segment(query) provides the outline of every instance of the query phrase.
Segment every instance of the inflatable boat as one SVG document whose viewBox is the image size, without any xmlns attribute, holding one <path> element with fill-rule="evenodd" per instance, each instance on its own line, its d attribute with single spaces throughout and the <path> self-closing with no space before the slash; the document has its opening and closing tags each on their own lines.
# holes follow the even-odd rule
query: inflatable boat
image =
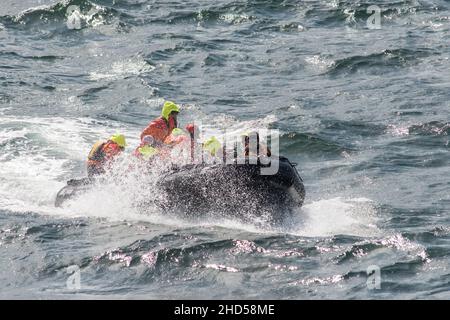
<svg viewBox="0 0 450 320">
<path fill-rule="evenodd" d="M 191 164 L 180 167 L 175 167 L 161 175 L 156 184 L 157 191 L 163 195 L 156 204 L 167 212 L 174 212 L 194 217 L 213 214 L 217 214 L 234 217 L 250 221 L 259 217 L 272 221 L 281 221 L 296 208 L 300 208 L 305 198 L 305 189 L 301 178 L 295 167 L 287 158 L 280 157 L 271 160 L 270 165 L 277 168 L 276 173 L 268 175 L 262 174 L 261 170 L 269 166 L 263 164 L 259 161 L 236 161 L 231 164 Z M 55 203 L 56 207 L 62 206 L 64 202 L 90 190 L 93 186 L 93 180 L 86 178 L 78 180 L 71 180 L 58 192 Z M 139 205 L 144 207 L 150 203 L 143 203 Z"/>
</svg>

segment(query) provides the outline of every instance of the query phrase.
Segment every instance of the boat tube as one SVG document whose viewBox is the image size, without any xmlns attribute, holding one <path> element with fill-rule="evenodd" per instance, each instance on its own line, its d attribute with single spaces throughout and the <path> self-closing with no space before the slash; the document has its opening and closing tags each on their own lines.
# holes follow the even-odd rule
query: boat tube
<svg viewBox="0 0 450 320">
<path fill-rule="evenodd" d="M 65 186 L 58 192 L 56 197 L 55 204 L 56 207 L 62 207 L 65 202 L 69 200 L 73 199 L 91 190 L 95 180 L 88 178 L 83 178 L 81 179 L 73 179 L 69 180 Z"/>
<path fill-rule="evenodd" d="M 302 180 L 295 167 L 287 158 L 280 157 L 271 160 L 270 166 L 276 160 L 278 169 L 275 174 L 267 175 L 261 174 L 261 169 L 268 166 L 259 161 L 236 161 L 231 164 L 190 164 L 179 167 L 175 167 L 161 175 L 156 184 L 157 192 L 162 192 L 164 201 L 158 201 L 157 205 L 167 212 L 175 212 L 194 217 L 216 213 L 227 216 L 239 218 L 247 221 L 259 217 L 276 222 L 282 220 L 296 208 L 300 208 L 304 202 L 305 190 Z M 93 184 L 93 180 L 87 178 L 79 180 L 71 180 L 58 192 L 55 203 L 58 207 L 63 205 L 65 201 L 89 191 Z M 139 205 L 144 207 L 151 203 L 143 203 Z M 148 200 L 154 203 L 155 200 Z"/>
</svg>

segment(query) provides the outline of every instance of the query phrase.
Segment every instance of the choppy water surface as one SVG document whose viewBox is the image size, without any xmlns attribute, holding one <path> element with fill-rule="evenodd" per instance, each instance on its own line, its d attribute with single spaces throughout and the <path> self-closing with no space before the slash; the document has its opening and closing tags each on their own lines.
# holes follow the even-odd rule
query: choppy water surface
<svg viewBox="0 0 450 320">
<path fill-rule="evenodd" d="M 450 8 L 449 1 L 285 1 L 265 0 L 207 1 L 117 0 L 23 1 L 1 0 L 0 15 L 0 298 L 263 298 L 286 299 L 351 298 L 385 299 L 428 298 L 448 299 L 450 286 L 449 160 Z M 164 215 L 155 208 L 137 210 L 133 204 L 139 182 L 127 181 L 126 188 L 108 185 L 60 210 L 53 207 L 55 195 L 69 178 L 84 176 L 84 160 L 92 143 L 119 129 L 127 135 L 131 148 L 136 145 L 139 132 L 159 112 L 161 99 L 171 99 L 183 105 L 182 124 L 196 119 L 218 128 L 268 127 L 281 130 L 281 153 L 296 162 L 307 187 L 307 201 L 293 219 L 278 227 L 258 226 L 228 219 L 191 221 Z M 373 264 L 381 269 L 381 289 L 373 290 L 367 287 L 367 268 Z M 367 29 L 368 6 L 377 5 L 382 9 L 380 29 Z M 67 285 L 67 267 L 75 265 L 80 269 L 80 290 Z M 66 13 L 77 5 L 81 11 L 79 28 L 70 30 Z"/>
</svg>

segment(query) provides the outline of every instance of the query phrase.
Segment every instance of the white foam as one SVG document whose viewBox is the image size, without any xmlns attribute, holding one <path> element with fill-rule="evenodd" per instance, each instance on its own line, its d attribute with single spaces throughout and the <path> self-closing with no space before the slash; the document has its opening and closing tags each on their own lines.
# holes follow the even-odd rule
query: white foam
<svg viewBox="0 0 450 320">
<path fill-rule="evenodd" d="M 307 64 L 312 66 L 322 72 L 327 70 L 335 65 L 335 61 L 331 59 L 319 55 L 315 55 L 313 56 L 307 57 L 305 60 Z"/>
<path fill-rule="evenodd" d="M 323 236 L 344 235 L 365 236 L 374 236 L 381 233 L 377 226 L 377 222 L 376 211 L 373 202 L 369 199 L 364 198 L 344 199 L 338 197 L 335 198 L 319 200 L 305 205 L 299 210 L 294 218 L 287 227 L 289 232 L 297 235 L 310 237 Z"/>
<path fill-rule="evenodd" d="M 158 197 L 159 193 L 157 188 L 152 183 L 152 178 L 144 180 L 137 176 L 132 176 L 124 179 L 118 184 L 113 182 L 115 177 L 108 183 L 99 186 L 92 192 L 70 202 L 70 205 L 58 213 L 67 216 L 82 216 L 106 218 L 111 220 L 142 221 L 163 225 L 181 227 L 220 227 L 228 229 L 242 230 L 247 232 L 256 233 L 273 234 L 286 233 L 299 236 L 312 237 L 327 237 L 337 235 L 347 235 L 369 237 L 379 236 L 383 233 L 377 226 L 376 210 L 373 202 L 365 198 L 354 198 L 350 199 L 334 198 L 315 201 L 307 204 L 296 212 L 296 215 L 281 226 L 272 226 L 268 223 L 263 221 L 252 223 L 245 223 L 238 219 L 228 218 L 206 217 L 196 221 L 188 220 L 180 216 L 166 215 L 155 205 L 150 204 L 145 208 L 137 208 L 134 204 L 142 202 L 147 195 Z"/>
<path fill-rule="evenodd" d="M 45 150 L 64 151 L 70 159 L 85 159 L 87 153 L 95 140 L 103 139 L 109 136 L 114 132 L 119 131 L 125 134 L 130 144 L 136 144 L 138 140 L 138 129 L 123 128 L 120 124 L 112 121 L 106 121 L 102 123 L 88 118 L 76 118 L 70 119 L 55 117 L 45 118 L 10 117 L 6 116 L 0 119 L 0 138 L 4 142 L 15 137 L 26 137 L 26 134 L 38 135 L 43 143 L 49 143 Z"/>
<path fill-rule="evenodd" d="M 75 165 L 84 166 L 84 161 L 92 145 L 96 140 L 105 138 L 118 130 L 118 124 L 111 122 L 106 122 L 102 125 L 89 119 L 40 118 L 18 117 L 11 117 L 5 116 L 0 119 L 0 143 L 4 144 L 0 161 L 2 169 L 0 176 L 0 208 L 20 212 L 46 212 L 54 210 L 53 205 L 56 193 L 66 182 L 60 181 L 81 173 L 71 172 L 67 170 Z M 128 129 L 123 133 L 130 137 L 137 137 L 138 132 Z M 129 145 L 137 144 L 138 138 L 130 138 Z M 19 137 L 22 141 L 14 141 Z"/>
<path fill-rule="evenodd" d="M 134 75 L 140 75 L 140 74 L 153 71 L 155 67 L 151 65 L 142 58 L 140 57 L 135 58 L 125 59 L 113 62 L 112 64 L 107 66 L 109 68 L 94 71 L 90 73 L 90 80 L 114 79 L 123 78 L 127 76 Z"/>
<path fill-rule="evenodd" d="M 112 121 L 99 121 L 87 118 L 75 118 L 69 119 L 57 117 L 51 118 L 42 118 L 3 116 L 0 120 L 0 143 L 5 144 L 0 161 L 2 168 L 0 192 L 0 206 L 5 209 L 21 212 L 35 211 L 61 214 L 61 210 L 54 209 L 53 204 L 56 193 L 64 184 L 65 180 L 85 174 L 82 172 L 73 172 L 74 167 L 82 168 L 88 152 L 94 142 L 100 139 L 104 139 L 116 131 L 120 131 L 126 135 L 129 147 L 126 153 L 130 153 L 139 142 L 139 132 L 141 128 L 124 128 L 123 124 Z M 114 204 L 99 211 L 94 195 L 91 206 L 89 201 L 83 201 L 84 206 L 72 211 L 89 215 L 105 217 L 110 216 L 127 218 L 123 211 L 134 212 L 130 208 L 133 202 L 121 200 L 122 206 Z M 277 120 L 273 115 L 265 118 L 241 122 L 234 118 L 231 127 L 237 130 L 244 126 L 252 126 L 259 127 Z M 225 222 L 226 226 L 231 226 L 235 222 Z M 135 218 L 132 213 L 128 218 Z M 13 141 L 18 138 L 24 141 Z M 224 127 L 230 124 L 222 123 Z M 133 190 L 138 193 L 136 186 Z M 115 213 L 114 208 L 120 211 Z M 97 199 L 102 195 L 98 194 Z"/>
<path fill-rule="evenodd" d="M 53 204 L 57 191 L 65 184 L 65 180 L 85 173 L 72 171 L 75 164 L 82 169 L 87 153 L 94 142 L 119 130 L 126 134 L 130 146 L 128 153 L 138 144 L 139 128 L 122 128 L 122 124 L 112 121 L 101 122 L 86 118 L 77 119 L 51 118 L 4 117 L 0 120 L 0 141 L 7 144 L 16 138 L 25 139 L 19 149 L 14 143 L 9 148 L 3 147 L 4 154 L 0 159 L 2 170 L 0 177 L 0 208 L 22 213 L 30 211 L 48 215 L 59 215 L 67 217 L 96 217 L 114 220 L 147 221 L 151 223 L 187 227 L 195 226 L 220 227 L 258 233 L 289 233 L 302 236 L 327 236 L 341 234 L 365 236 L 375 234 L 379 231 L 376 226 L 375 210 L 372 202 L 367 199 L 349 199 L 333 198 L 314 201 L 305 205 L 289 223 L 277 228 L 262 224 L 247 224 L 235 219 L 205 219 L 200 222 L 164 215 L 156 206 L 150 205 L 145 208 L 137 208 L 135 204 L 140 203 L 149 193 L 156 197 L 160 196 L 150 175 L 144 179 L 137 173 L 120 176 L 131 164 L 125 155 L 116 168 L 120 178 L 113 176 L 104 184 L 97 187 L 95 191 L 69 202 L 66 208 L 54 208 Z M 276 117 L 270 116 L 264 118 L 242 122 L 236 121 L 231 125 L 231 129 L 240 130 L 244 125 L 248 127 L 271 123 Z"/>
<path fill-rule="evenodd" d="M 28 14 L 33 13 L 33 12 L 42 10 L 43 11 L 49 11 L 52 9 L 52 5 L 48 4 L 50 5 L 40 5 L 35 7 L 29 8 L 18 13 L 14 18 L 14 22 L 19 22 Z"/>
<path fill-rule="evenodd" d="M 221 14 L 219 17 L 219 19 L 231 24 L 238 24 L 249 21 L 252 17 L 249 16 L 245 14 L 237 14 L 231 13 L 227 13 L 225 14 Z"/>
<path fill-rule="evenodd" d="M 387 130 L 388 133 L 394 136 L 398 136 L 400 137 L 409 135 L 409 130 L 410 130 L 409 126 L 405 125 L 401 126 L 402 125 L 388 125 Z"/>
</svg>

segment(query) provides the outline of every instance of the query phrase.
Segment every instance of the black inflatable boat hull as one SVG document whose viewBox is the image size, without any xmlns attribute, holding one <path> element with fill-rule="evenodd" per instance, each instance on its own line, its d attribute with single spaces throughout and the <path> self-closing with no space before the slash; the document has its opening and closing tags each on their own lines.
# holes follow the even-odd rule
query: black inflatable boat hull
<svg viewBox="0 0 450 320">
<path fill-rule="evenodd" d="M 73 179 L 68 181 L 66 186 L 63 187 L 57 194 L 55 202 L 55 207 L 60 207 L 67 201 L 75 198 L 86 192 L 91 191 L 92 187 L 93 180 L 86 178 L 81 179 Z"/>
<path fill-rule="evenodd" d="M 165 192 L 167 201 L 162 204 L 167 209 L 180 211 L 187 215 L 195 215 L 213 212 L 230 216 L 234 216 L 246 220 L 251 220 L 261 215 L 266 220 L 280 221 L 284 219 L 286 215 L 291 213 L 291 209 L 301 207 L 305 198 L 305 189 L 302 180 L 294 166 L 285 157 L 278 160 L 278 172 L 273 175 L 261 175 L 261 164 L 222 165 L 222 164 L 210 166 L 200 165 L 192 165 L 183 167 L 164 176 L 158 182 L 159 188 Z"/>
<path fill-rule="evenodd" d="M 190 216 L 198 216 L 212 213 L 221 215 L 237 217 L 244 220 L 252 220 L 256 217 L 262 217 L 266 220 L 277 221 L 282 220 L 295 208 L 300 208 L 305 198 L 305 190 L 303 182 L 296 169 L 286 158 L 281 157 L 277 160 L 272 160 L 272 166 L 274 165 L 273 161 L 277 161 L 278 169 L 275 175 L 261 175 L 262 163 L 248 164 L 187 165 L 163 174 L 157 183 L 158 192 L 162 194 L 157 203 L 163 209 L 172 212 L 177 212 Z M 62 206 L 64 202 L 89 191 L 92 187 L 92 181 L 87 179 L 72 180 L 62 189 L 58 192 L 55 203 L 57 207 Z M 149 197 L 149 202 L 155 203 L 154 197 Z M 141 206 L 152 205 L 149 203 L 142 203 Z"/>
</svg>

